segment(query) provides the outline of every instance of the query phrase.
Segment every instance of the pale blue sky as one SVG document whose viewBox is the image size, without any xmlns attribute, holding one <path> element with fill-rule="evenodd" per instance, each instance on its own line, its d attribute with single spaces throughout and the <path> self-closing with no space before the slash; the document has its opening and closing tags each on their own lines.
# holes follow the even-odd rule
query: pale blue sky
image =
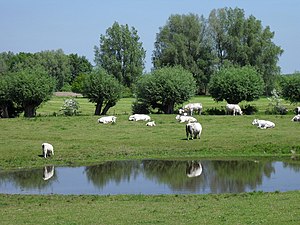
<svg viewBox="0 0 300 225">
<path fill-rule="evenodd" d="M 161 26 L 165 25 L 167 20 L 171 14 L 183 14 L 194 13 L 207 18 L 212 9 L 227 7 L 244 9 L 246 16 L 254 15 L 256 19 L 261 20 L 264 27 L 268 25 L 275 34 L 274 43 L 284 49 L 284 53 L 280 58 L 279 65 L 284 73 L 293 73 L 300 70 L 299 54 L 300 50 L 300 0 L 242 0 L 238 1 L 230 0 L 116 0 L 88 0 L 84 1 L 76 0 L 0 0 L 0 52 L 6 51 L 19 52 L 36 52 L 44 50 L 55 50 L 61 48 L 66 54 L 75 53 L 85 57 L 94 64 L 94 46 L 99 44 L 99 37 L 116 21 L 120 24 L 127 24 L 136 28 L 146 51 L 146 70 L 150 71 L 152 66 L 151 59 L 156 34 Z"/>
</svg>

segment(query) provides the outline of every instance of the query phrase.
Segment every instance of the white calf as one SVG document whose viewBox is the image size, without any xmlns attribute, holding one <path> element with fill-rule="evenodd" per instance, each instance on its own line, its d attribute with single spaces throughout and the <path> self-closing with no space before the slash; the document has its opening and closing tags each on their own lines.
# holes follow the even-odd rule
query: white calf
<svg viewBox="0 0 300 225">
<path fill-rule="evenodd" d="M 235 116 L 237 114 L 238 114 L 242 115 L 242 111 L 239 105 L 235 104 L 227 104 L 226 107 L 226 114 L 233 114 Z"/>
<path fill-rule="evenodd" d="M 300 115 L 296 115 L 296 117 L 295 115 L 291 121 L 298 122 L 300 122 Z"/>
<path fill-rule="evenodd" d="M 136 114 L 129 116 L 129 121 L 150 121 L 151 119 L 152 118 L 148 115 L 142 114 Z"/>
<path fill-rule="evenodd" d="M 116 123 L 116 121 L 117 117 L 113 116 L 105 116 L 103 117 L 102 117 L 98 119 L 98 123 L 104 123 L 102 124 L 112 123 Z"/>
<path fill-rule="evenodd" d="M 252 125 L 257 125 L 257 127 L 261 129 L 274 128 L 275 126 L 275 124 L 273 122 L 265 120 L 254 119 L 252 123 Z"/>
<path fill-rule="evenodd" d="M 186 124 L 186 132 L 187 140 L 189 140 L 189 135 L 192 140 L 195 138 L 196 140 L 198 136 L 199 140 L 202 132 L 202 128 L 201 124 L 197 122 L 192 122 L 194 123 L 190 123 Z"/>
<path fill-rule="evenodd" d="M 176 117 L 176 121 L 177 119 L 180 123 L 189 122 L 197 122 L 197 119 L 191 116 L 177 115 Z"/>
<path fill-rule="evenodd" d="M 43 143 L 42 146 L 42 153 L 44 158 L 47 158 L 45 157 L 52 155 L 50 154 L 54 155 L 54 149 L 52 145 L 48 143 Z"/>
<path fill-rule="evenodd" d="M 183 110 L 191 116 L 193 115 L 193 112 L 197 112 L 200 116 L 201 115 L 202 109 L 203 108 L 201 103 L 190 103 L 186 105 L 183 108 Z"/>
<path fill-rule="evenodd" d="M 152 122 L 148 122 L 147 121 L 146 126 L 156 126 L 155 121 L 150 121 Z"/>
</svg>

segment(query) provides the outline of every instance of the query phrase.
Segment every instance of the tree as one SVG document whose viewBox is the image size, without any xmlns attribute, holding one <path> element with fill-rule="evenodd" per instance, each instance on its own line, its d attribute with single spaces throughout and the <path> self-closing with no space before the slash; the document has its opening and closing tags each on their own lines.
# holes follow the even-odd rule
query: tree
<svg viewBox="0 0 300 225">
<path fill-rule="evenodd" d="M 10 75 L 12 80 L 12 85 L 13 89 L 10 95 L 11 100 L 19 105 L 21 105 L 24 111 L 24 117 L 34 117 L 36 114 L 36 110 L 41 103 L 49 100 L 52 95 L 55 86 L 55 82 L 53 78 L 49 77 L 46 71 L 39 67 L 29 69 L 25 69 L 21 71 L 15 72 Z"/>
<path fill-rule="evenodd" d="M 137 101 L 148 106 L 151 106 L 153 109 L 157 108 L 166 114 L 171 114 L 174 112 L 174 108 L 175 104 L 181 104 L 186 101 L 190 98 L 195 95 L 196 89 L 196 83 L 191 73 L 181 67 L 177 66 L 178 67 L 166 67 L 156 70 L 149 74 L 143 76 L 137 83 L 137 87 L 136 91 Z"/>
<path fill-rule="evenodd" d="M 205 94 L 208 83 L 213 72 L 213 68 L 214 56 L 211 52 L 211 44 L 208 38 L 207 27 L 207 23 L 203 16 L 200 17 L 194 14 L 182 15 L 171 15 L 165 25 L 159 29 L 159 33 L 156 34 L 155 48 L 152 59 L 154 68 L 160 68 L 166 66 L 171 66 L 180 65 L 184 68 L 192 73 L 197 82 L 198 89 L 198 93 L 204 92 Z"/>
<path fill-rule="evenodd" d="M 0 117 L 7 118 L 11 117 L 9 115 L 8 109 L 9 105 L 11 105 L 12 102 L 10 96 L 12 86 L 11 88 L 11 86 L 10 77 L 7 75 L 0 75 Z"/>
<path fill-rule="evenodd" d="M 137 33 L 137 30 L 132 26 L 130 30 L 128 25 L 119 25 L 116 21 L 112 26 L 106 30 L 106 35 L 100 35 L 100 47 L 95 46 L 95 61 L 96 65 L 105 69 L 108 73 L 113 75 L 116 79 L 126 87 L 131 88 L 133 83 L 142 75 L 144 67 L 145 51 L 142 46 L 142 43 L 138 41 L 140 39 Z"/>
<path fill-rule="evenodd" d="M 300 102 L 300 73 L 296 73 L 294 74 L 289 76 L 285 76 L 283 79 L 281 86 L 282 86 L 282 94 L 283 98 L 291 102 L 291 103 L 295 103 Z"/>
<path fill-rule="evenodd" d="M 122 85 L 113 76 L 108 74 L 103 68 L 98 68 L 94 70 L 86 77 L 84 85 L 84 95 L 88 98 L 90 102 L 96 103 L 95 115 L 105 115 L 109 109 L 115 105 L 117 101 L 121 98 L 122 89 Z M 103 105 L 104 107 L 102 111 Z"/>
<path fill-rule="evenodd" d="M 225 100 L 231 104 L 237 104 L 243 100 L 247 101 L 251 101 L 255 100 L 259 98 L 263 91 L 264 84 L 260 74 L 252 67 L 248 66 L 243 67 L 230 67 L 222 69 L 214 75 L 213 75 L 209 84 L 209 91 L 211 95 L 215 101 L 221 101 Z"/>
<path fill-rule="evenodd" d="M 89 73 L 92 71 L 92 64 L 83 56 L 79 56 L 76 54 L 72 54 L 68 55 L 69 58 L 70 70 L 71 74 L 70 83 L 71 85 L 73 82 L 80 74 Z"/>
<path fill-rule="evenodd" d="M 213 48 L 218 60 L 217 67 L 220 68 L 227 64 L 237 65 L 241 67 L 248 65 L 256 67 L 259 73 L 262 74 L 265 84 L 265 93 L 268 94 L 273 90 L 275 81 L 276 74 L 280 73 L 280 68 L 277 64 L 279 60 L 279 56 L 284 52 L 280 47 L 275 45 L 272 41 L 274 37 L 274 32 L 271 32 L 270 27 L 268 26 L 264 28 L 259 20 L 258 20 L 252 15 L 246 18 L 242 9 L 223 8 L 216 10 L 212 10 L 209 16 L 209 25 L 210 35 L 213 42 Z"/>
</svg>

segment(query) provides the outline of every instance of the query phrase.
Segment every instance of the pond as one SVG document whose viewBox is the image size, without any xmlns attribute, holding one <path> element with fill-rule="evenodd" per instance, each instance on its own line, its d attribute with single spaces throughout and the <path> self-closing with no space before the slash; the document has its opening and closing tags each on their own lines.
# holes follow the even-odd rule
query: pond
<svg viewBox="0 0 300 225">
<path fill-rule="evenodd" d="M 93 166 L 77 167 L 63 167 L 47 166 L 43 168 L 30 170 L 6 172 L 0 171 L 0 193 L 11 194 L 88 194 L 105 195 L 128 194 L 144 194 L 148 195 L 165 194 L 196 194 L 219 193 L 236 193 L 258 191 L 262 191 L 266 192 L 300 190 L 300 164 L 292 161 L 286 162 L 279 161 L 253 160 L 194 160 L 190 161 L 154 160 L 140 160 L 138 161 L 113 161 Z"/>
</svg>

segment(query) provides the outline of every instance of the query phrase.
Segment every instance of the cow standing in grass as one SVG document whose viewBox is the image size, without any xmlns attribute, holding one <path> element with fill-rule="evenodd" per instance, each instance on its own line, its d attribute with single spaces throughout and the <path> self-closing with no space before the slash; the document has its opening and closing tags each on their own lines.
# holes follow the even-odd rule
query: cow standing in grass
<svg viewBox="0 0 300 225">
<path fill-rule="evenodd" d="M 196 122 L 194 122 L 186 124 L 186 136 L 188 141 L 190 137 L 192 140 L 195 139 L 199 138 L 199 140 L 202 132 L 202 127 L 200 123 Z"/>
<path fill-rule="evenodd" d="M 239 105 L 237 104 L 227 104 L 226 107 L 226 112 L 227 116 L 229 114 L 234 116 L 238 114 L 241 115 L 242 115 L 242 111 Z"/>
</svg>

